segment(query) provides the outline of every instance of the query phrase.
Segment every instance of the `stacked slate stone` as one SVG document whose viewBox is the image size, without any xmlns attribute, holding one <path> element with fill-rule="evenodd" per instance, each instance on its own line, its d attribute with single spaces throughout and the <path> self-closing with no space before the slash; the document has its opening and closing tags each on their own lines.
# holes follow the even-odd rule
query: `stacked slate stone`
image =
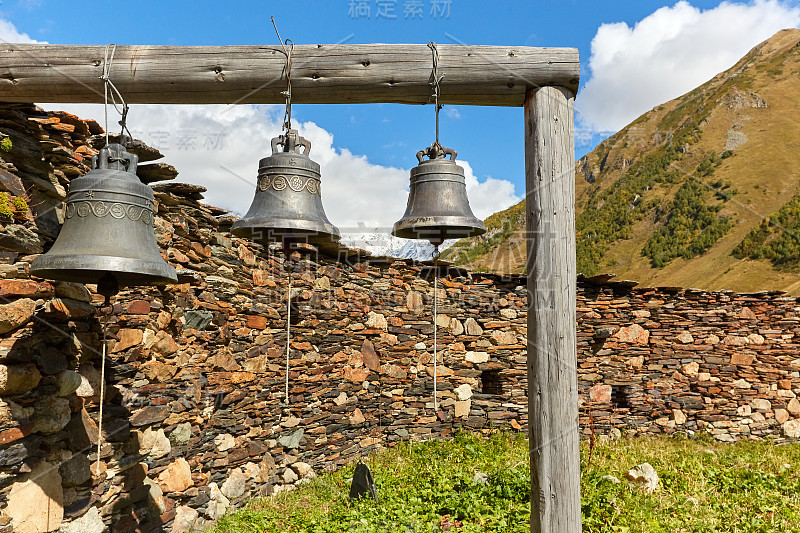
<svg viewBox="0 0 800 533">
<path fill-rule="evenodd" d="M 11 135 L 14 147 L 31 145 L 28 155 L 10 152 L 15 161 L 3 167 L 35 195 L 50 195 L 49 209 L 18 223 L 39 243 L 35 247 L 4 240 L 8 264 L 0 265 L 0 335 L 0 531 L 120 531 L 183 530 L 206 527 L 227 511 L 255 496 L 289 489 L 326 469 L 332 469 L 402 439 L 444 438 L 460 427 L 483 429 L 505 425 L 522 430 L 525 416 L 525 293 L 519 279 L 471 278 L 461 269 L 441 273 L 439 330 L 439 413 L 433 412 L 432 304 L 432 266 L 344 251 L 340 257 L 319 256 L 308 249 L 288 263 L 280 252 L 233 237 L 226 231 L 233 219 L 222 210 L 201 203 L 203 187 L 177 183 L 154 184 L 157 215 L 154 229 L 165 258 L 178 269 L 179 283 L 170 287 L 127 289 L 117 296 L 106 328 L 110 339 L 99 459 L 100 351 L 103 327 L 92 306 L 101 303 L 94 287 L 29 279 L 29 262 L 53 240 L 57 231 L 40 232 L 36 224 L 50 216 L 55 225 L 68 178 L 89 170 L 86 161 L 105 140 L 95 125 L 64 114 L 45 114 L 31 106 L 6 109 L 15 117 L 14 129 L 0 122 L 0 131 Z M 283 394 L 288 274 L 293 277 L 289 406 Z M 37 164 L 47 171 L 52 189 L 29 177 Z M 133 148 L 143 160 L 157 157 L 153 150 L 140 144 Z M 76 167 L 69 175 L 60 164 Z M 21 235 L 6 228 L 1 235 Z"/>
<path fill-rule="evenodd" d="M 730 291 L 712 292 L 671 287 L 633 289 L 630 283 L 608 283 L 602 278 L 579 284 L 578 320 L 579 381 L 583 407 L 581 422 L 586 433 L 591 426 L 609 435 L 649 433 L 706 432 L 723 441 L 770 436 L 779 440 L 800 438 L 800 358 L 798 338 L 800 331 L 800 306 L 797 299 L 780 292 L 737 294 Z"/>
<path fill-rule="evenodd" d="M 94 308 L 102 300 L 91 287 L 29 278 L 29 263 L 56 237 L 59 211 L 69 179 L 89 170 L 86 161 L 105 140 L 98 125 L 61 113 L 45 113 L 32 106 L 0 106 L 0 132 L 12 138 L 12 150 L 0 153 L 0 184 L 12 195 L 28 196 L 33 211 L 0 221 L 0 499 L 0 531 L 185 531 L 207 527 L 223 514 L 256 496 L 288 490 L 316 475 L 404 439 L 446 438 L 459 428 L 486 431 L 498 427 L 527 431 L 526 362 L 526 297 L 524 277 L 470 273 L 447 264 L 441 269 L 438 377 L 440 413 L 433 412 L 432 265 L 343 250 L 339 257 L 318 255 L 308 248 L 287 263 L 282 253 L 231 236 L 227 230 L 234 219 L 223 210 L 202 204 L 203 187 L 172 182 L 153 184 L 157 206 L 156 235 L 165 258 L 178 269 L 179 281 L 174 287 L 125 289 L 116 299 L 108 321 L 109 347 L 99 463 L 100 350 L 103 328 Z M 800 304 L 796 298 L 774 293 L 745 295 L 666 288 L 632 288 L 632 284 L 597 278 L 578 282 L 578 361 L 582 430 L 604 434 L 707 432 L 722 440 L 768 436 L 781 440 L 800 438 L 800 362 L 796 337 L 800 330 Z M 284 398 L 288 275 L 292 275 L 289 399 Z M 176 171 L 164 163 L 151 163 L 139 176 L 149 182 L 173 178 Z M 160 154 L 139 143 L 134 148 L 142 160 L 154 161 Z"/>
</svg>

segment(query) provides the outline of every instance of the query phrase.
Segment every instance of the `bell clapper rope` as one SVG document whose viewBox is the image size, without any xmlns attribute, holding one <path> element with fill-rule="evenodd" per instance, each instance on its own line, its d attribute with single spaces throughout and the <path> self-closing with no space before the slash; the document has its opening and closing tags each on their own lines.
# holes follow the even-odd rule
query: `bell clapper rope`
<svg viewBox="0 0 800 533">
<path fill-rule="evenodd" d="M 285 403 L 287 410 L 290 404 L 289 395 L 290 352 L 291 330 L 291 309 L 292 293 L 293 271 L 291 241 L 285 238 L 282 243 L 285 258 L 284 263 L 284 267 L 287 273 L 288 280 L 287 289 L 287 316 L 286 339 L 286 353 L 285 376 Z"/>
<path fill-rule="evenodd" d="M 108 316 L 111 310 L 106 310 L 104 323 L 102 325 L 102 335 L 103 333 L 101 356 L 101 374 L 100 385 L 99 408 L 98 431 L 97 456 L 96 461 L 96 475 L 99 475 L 100 471 L 101 452 L 103 437 L 102 431 L 105 385 L 105 363 L 107 348 L 107 338 Z M 110 297 L 106 295 L 104 306 L 110 306 Z"/>
<path fill-rule="evenodd" d="M 101 309 L 105 309 L 102 327 L 101 368 L 99 399 L 98 436 L 96 465 L 96 474 L 99 475 L 103 440 L 102 427 L 103 423 L 105 392 L 105 371 L 107 351 L 107 334 L 109 318 L 111 311 L 111 299 L 119 290 L 118 282 L 112 274 L 105 274 L 98 282 L 98 293 L 105 297 Z M 110 79 L 110 71 L 116 49 L 116 44 L 107 44 L 105 50 L 103 68 L 103 73 L 100 78 L 104 84 L 104 109 L 106 146 L 109 145 L 108 113 L 109 97 L 114 108 L 121 116 L 119 123 L 122 128 L 120 136 L 120 143 L 124 142 L 124 134 L 127 129 L 126 123 L 128 107 L 119 91 Z M 121 103 L 122 109 L 118 108 L 117 97 Z"/>
<path fill-rule="evenodd" d="M 281 46 L 281 51 L 285 57 L 284 71 L 287 81 L 287 89 L 281 93 L 285 98 L 285 113 L 281 130 L 285 130 L 285 136 L 281 136 L 281 143 L 284 147 L 284 151 L 291 151 L 295 145 L 289 135 L 291 128 L 291 99 L 292 95 L 291 80 L 292 59 L 294 44 L 290 39 L 283 40 L 280 34 L 273 15 L 271 21 Z M 285 404 L 288 411 L 290 405 L 289 392 L 289 382 L 290 360 L 292 283 L 293 279 L 292 273 L 291 244 L 290 239 L 283 239 L 283 252 L 285 257 L 284 266 L 288 276 L 287 293 L 287 312 L 286 345 L 285 384 L 284 392 L 285 396 Z"/>
<path fill-rule="evenodd" d="M 102 326 L 102 330 L 101 371 L 99 405 L 98 436 L 96 466 L 96 472 L 98 476 L 100 472 L 100 466 L 101 452 L 103 440 L 102 427 L 103 419 L 105 387 L 105 368 L 107 349 L 107 334 L 109 318 L 112 310 L 111 305 L 111 298 L 119 292 L 119 287 L 117 279 L 112 275 L 107 273 L 99 279 L 97 288 L 98 294 L 104 296 L 104 302 L 101 307 L 104 311 L 104 320 Z"/>
<path fill-rule="evenodd" d="M 439 245 L 434 243 L 433 261 L 434 267 L 434 297 L 433 314 L 434 336 L 434 347 L 433 351 L 434 371 L 433 381 L 434 399 L 434 409 L 437 414 L 438 412 L 437 376 L 438 340 L 437 333 L 438 327 L 437 323 L 438 311 L 438 267 Z"/>
</svg>

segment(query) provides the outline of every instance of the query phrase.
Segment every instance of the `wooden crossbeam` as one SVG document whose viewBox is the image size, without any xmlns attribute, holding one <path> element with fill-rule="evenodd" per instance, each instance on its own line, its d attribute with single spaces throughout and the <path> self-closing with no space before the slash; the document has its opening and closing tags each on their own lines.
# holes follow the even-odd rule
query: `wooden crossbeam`
<svg viewBox="0 0 800 533">
<path fill-rule="evenodd" d="M 285 60 L 279 46 L 126 46 L 117 46 L 110 77 L 129 103 L 243 104 L 282 103 L 286 82 L 283 72 Z M 387 44 L 358 45 L 298 45 L 294 48 L 292 64 L 293 103 L 389 103 L 422 104 L 430 103 L 431 50 L 425 45 Z M 454 45 L 439 44 L 439 71 L 444 74 L 440 101 L 444 104 L 501 106 L 523 106 L 527 91 L 544 86 L 561 86 L 577 92 L 579 80 L 579 57 L 575 48 L 548 48 Z M 101 76 L 106 45 L 4 44 L 0 45 L 0 102 L 99 103 L 103 101 Z"/>
</svg>

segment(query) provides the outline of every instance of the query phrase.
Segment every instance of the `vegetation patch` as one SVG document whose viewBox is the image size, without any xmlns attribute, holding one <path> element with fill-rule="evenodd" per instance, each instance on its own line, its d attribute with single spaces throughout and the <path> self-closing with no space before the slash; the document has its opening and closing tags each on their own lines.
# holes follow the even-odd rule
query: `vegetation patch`
<svg viewBox="0 0 800 533">
<path fill-rule="evenodd" d="M 29 208 L 28 201 L 24 198 L 17 196 L 13 196 L 8 193 L 0 192 L 0 218 L 20 220 L 24 218 Z"/>
<path fill-rule="evenodd" d="M 633 234 L 633 225 L 643 218 L 652 205 L 642 201 L 643 194 L 659 183 L 675 183 L 682 175 L 671 165 L 682 157 L 684 145 L 696 143 L 701 133 L 699 122 L 702 117 L 693 116 L 682 123 L 672 136 L 656 149 L 646 154 L 633 163 L 626 173 L 610 187 L 604 190 L 597 189 L 589 194 L 586 209 L 576 218 L 577 240 L 577 271 L 589 275 L 597 273 L 602 268 L 602 260 L 611 243 L 617 240 L 631 238 Z M 673 119 L 675 110 L 669 112 L 664 120 L 669 124 Z"/>
<path fill-rule="evenodd" d="M 12 148 L 12 142 L 10 137 L 6 135 L 2 134 L 0 134 L 0 150 L 5 152 L 9 152 Z"/>
<path fill-rule="evenodd" d="M 642 255 L 649 258 L 652 268 L 662 268 L 676 258 L 691 259 L 704 253 L 731 229 L 731 223 L 729 217 L 717 215 L 724 204 L 720 203 L 712 204 L 708 202 L 709 188 L 713 189 L 715 198 L 726 201 L 734 194 L 729 183 L 719 181 L 709 184 L 702 183 L 695 180 L 688 180 L 678 189 L 672 202 L 666 210 L 656 212 L 656 221 L 663 220 L 663 223 L 646 242 L 642 250 Z M 713 166 L 709 167 L 703 162 L 698 169 L 698 175 L 709 176 L 713 171 Z"/>
<path fill-rule="evenodd" d="M 732 253 L 737 259 L 768 259 L 776 269 L 783 271 L 797 271 L 800 267 L 800 194 L 797 194 L 777 211 L 766 218 L 757 226 L 750 231 Z"/>
<path fill-rule="evenodd" d="M 295 491 L 253 501 L 246 508 L 219 520 L 215 533 L 252 532 L 375 532 L 379 531 L 420 532 L 497 532 L 528 533 L 530 489 L 527 441 L 522 435 L 498 432 L 487 437 L 461 433 L 451 440 L 412 444 L 404 443 L 368 459 L 378 488 L 379 504 L 369 500 L 348 502 L 349 482 L 355 465 L 319 477 Z M 737 533 L 800 532 L 800 445 L 776 446 L 768 442 L 745 442 L 722 444 L 707 440 L 659 437 L 621 440 L 596 444 L 589 467 L 585 463 L 588 444 L 582 443 L 582 509 L 583 531 L 591 533 L 726 532 Z M 644 462 L 651 463 L 660 477 L 660 487 L 651 495 L 625 482 L 625 471 Z M 476 473 L 486 474 L 486 483 L 476 480 Z M 620 483 L 603 476 L 614 476 Z"/>
</svg>

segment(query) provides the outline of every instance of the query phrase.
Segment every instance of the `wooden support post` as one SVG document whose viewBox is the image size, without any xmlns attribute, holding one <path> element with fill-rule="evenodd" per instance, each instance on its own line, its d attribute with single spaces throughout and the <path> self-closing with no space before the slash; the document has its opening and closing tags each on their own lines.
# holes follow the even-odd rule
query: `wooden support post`
<svg viewBox="0 0 800 533">
<path fill-rule="evenodd" d="M 528 356 L 528 415 L 531 470 L 531 533 L 580 533 L 581 527 L 576 335 L 576 280 L 574 146 L 573 91 L 559 87 L 544 87 L 528 93 L 524 104 L 525 122 L 526 207 L 527 222 Z"/>
</svg>

